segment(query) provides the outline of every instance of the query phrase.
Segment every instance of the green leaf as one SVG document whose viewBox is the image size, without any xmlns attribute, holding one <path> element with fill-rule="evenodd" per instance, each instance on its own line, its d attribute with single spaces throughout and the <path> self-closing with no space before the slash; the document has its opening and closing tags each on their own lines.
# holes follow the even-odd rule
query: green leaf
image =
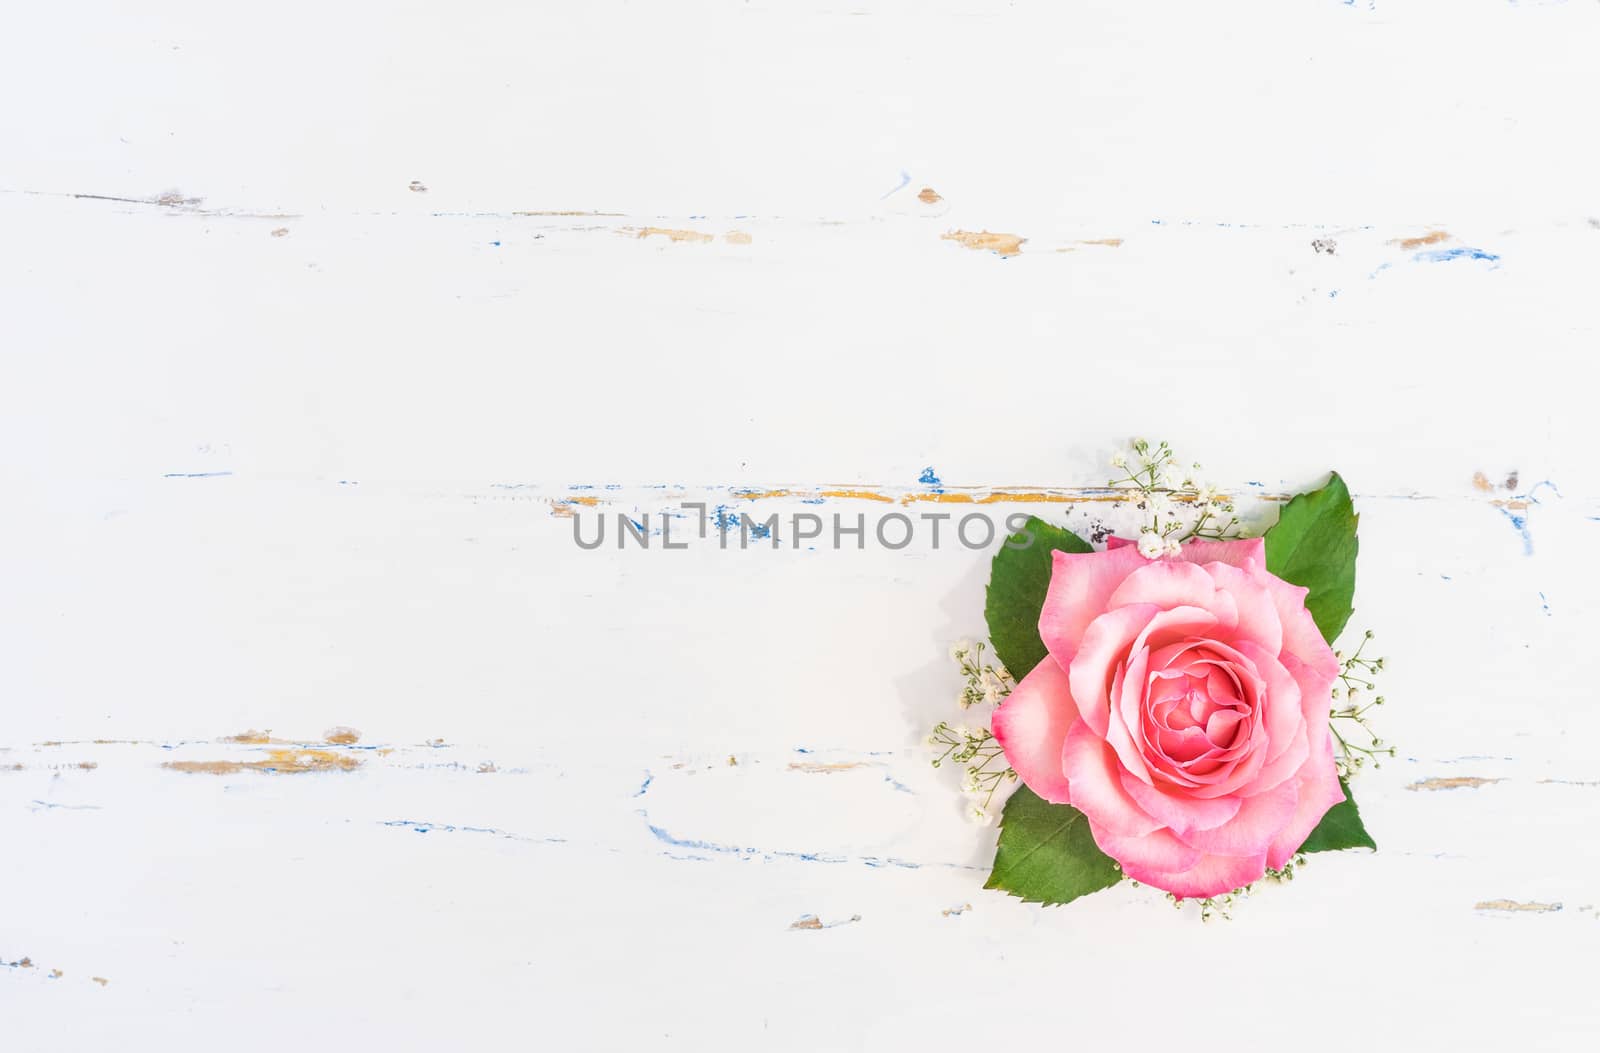
<svg viewBox="0 0 1600 1053">
<path fill-rule="evenodd" d="M 1003 811 L 998 848 L 992 873 L 984 888 L 1001 890 L 1030 902 L 1059 905 L 1115 884 L 1123 877 L 1116 863 L 1095 846 L 1086 817 L 1072 806 L 1047 803 L 1024 785 L 1008 800 Z"/>
<path fill-rule="evenodd" d="M 1283 509 L 1277 523 L 1264 534 L 1267 570 L 1284 580 L 1310 590 L 1305 603 L 1322 634 L 1330 644 L 1336 639 L 1352 613 L 1358 543 L 1356 535 L 1359 516 L 1354 512 L 1350 495 L 1341 477 L 1335 472 L 1324 487 L 1296 496 Z"/>
<path fill-rule="evenodd" d="M 1056 550 L 1075 553 L 1094 552 L 1090 544 L 1071 532 L 1030 516 L 1023 532 L 1011 535 L 994 556 L 990 581 L 987 587 L 985 614 L 991 641 L 998 656 L 1015 679 L 1019 681 L 1043 659 L 1047 652 L 1038 632 L 1038 623 L 1053 569 L 1052 552 Z"/>
<path fill-rule="evenodd" d="M 1340 785 L 1345 794 L 1345 800 L 1337 804 L 1327 812 L 1298 851 L 1308 853 L 1363 847 L 1376 850 L 1377 845 L 1365 829 L 1347 781 L 1341 777 Z"/>
</svg>

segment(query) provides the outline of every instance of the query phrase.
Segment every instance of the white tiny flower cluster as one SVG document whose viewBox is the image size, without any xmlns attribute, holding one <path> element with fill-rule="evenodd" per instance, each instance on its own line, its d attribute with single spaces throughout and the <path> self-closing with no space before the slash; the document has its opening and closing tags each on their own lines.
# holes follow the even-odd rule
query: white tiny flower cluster
<svg viewBox="0 0 1600 1053">
<path fill-rule="evenodd" d="M 1199 480 L 1200 463 L 1183 467 L 1166 441 L 1152 445 L 1144 439 L 1134 439 L 1129 451 L 1120 451 L 1111 456 L 1111 466 L 1124 474 L 1108 481 L 1108 486 L 1130 490 L 1139 508 L 1148 516 L 1148 522 L 1141 526 L 1138 547 L 1141 555 L 1151 560 L 1179 555 L 1181 542 L 1194 538 L 1224 539 L 1240 536 L 1240 524 L 1231 501 L 1213 485 Z"/>
<path fill-rule="evenodd" d="M 957 704 L 964 710 L 981 703 L 997 705 L 1009 694 L 1013 683 L 1009 673 L 999 660 L 984 661 L 985 644 L 963 639 L 950 648 L 951 658 L 957 662 L 963 677 L 963 686 L 957 697 Z"/>
<path fill-rule="evenodd" d="M 1385 659 L 1365 657 L 1365 647 L 1375 635 L 1368 629 L 1354 654 L 1336 651 L 1335 656 L 1340 663 L 1340 675 L 1332 690 L 1333 706 L 1330 711 L 1330 728 L 1336 748 L 1336 765 L 1340 776 L 1348 779 L 1370 763 L 1375 768 L 1381 767 L 1380 758 L 1396 756 L 1398 750 L 1378 736 L 1370 724 L 1369 710 L 1386 702 L 1384 696 L 1375 694 L 1375 676 L 1385 668 Z"/>
<path fill-rule="evenodd" d="M 939 751 L 932 762 L 936 768 L 951 760 L 962 769 L 962 792 L 968 798 L 963 812 L 970 821 L 983 825 L 992 824 L 997 818 L 994 800 L 997 791 L 1003 784 L 1017 780 L 1016 773 L 1005 762 L 1003 751 L 987 724 L 951 723 L 941 721 L 929 736 L 927 742 Z M 956 699 L 963 711 L 980 703 L 995 707 L 1009 694 L 1014 684 L 1007 670 L 998 660 L 986 661 L 984 643 L 964 640 L 952 646 L 950 654 L 959 667 L 965 684 Z"/>
</svg>

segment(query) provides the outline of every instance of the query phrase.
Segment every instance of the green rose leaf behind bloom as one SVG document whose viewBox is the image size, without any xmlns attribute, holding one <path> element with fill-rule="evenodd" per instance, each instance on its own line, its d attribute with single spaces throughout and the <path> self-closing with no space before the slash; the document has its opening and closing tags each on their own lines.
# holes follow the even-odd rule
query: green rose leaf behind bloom
<svg viewBox="0 0 1600 1053">
<path fill-rule="evenodd" d="M 1086 817 L 1072 806 L 1048 803 L 1024 785 L 1007 801 L 1002 816 L 998 848 L 993 869 L 985 888 L 1004 891 L 1027 902 L 1062 904 L 1116 884 L 1123 875 L 1115 862 L 1095 846 Z"/>
<path fill-rule="evenodd" d="M 985 614 L 991 641 L 997 654 L 1014 679 L 1019 681 L 1046 656 L 1047 650 L 1039 635 L 1038 624 L 1053 569 L 1052 552 L 1088 553 L 1094 551 L 1090 544 L 1068 530 L 1051 525 L 1036 517 L 1030 517 L 1024 531 L 1033 538 L 1032 544 L 1025 548 L 1012 548 L 1026 539 L 1024 533 L 1012 535 L 993 558 L 990 582 L 987 587 Z"/>
<path fill-rule="evenodd" d="M 1343 480 L 1335 471 L 1324 487 L 1295 496 L 1283 509 L 1277 523 L 1265 533 L 1266 570 L 1288 582 L 1309 589 L 1305 604 L 1325 639 L 1332 645 L 1352 613 L 1358 543 L 1356 533 L 1359 516 L 1354 512 L 1351 497 Z"/>
<path fill-rule="evenodd" d="M 1365 829 L 1347 781 L 1341 777 L 1340 784 L 1346 799 L 1330 809 L 1299 850 L 1302 854 L 1362 847 L 1376 850 L 1377 845 Z"/>
</svg>

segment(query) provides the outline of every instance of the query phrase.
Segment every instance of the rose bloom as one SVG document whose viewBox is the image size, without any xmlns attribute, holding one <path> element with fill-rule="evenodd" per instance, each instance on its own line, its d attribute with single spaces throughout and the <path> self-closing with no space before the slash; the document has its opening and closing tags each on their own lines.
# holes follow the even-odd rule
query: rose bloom
<svg viewBox="0 0 1600 1053">
<path fill-rule="evenodd" d="M 1290 860 L 1329 808 L 1344 798 L 1336 776 L 1329 724 L 1330 695 L 1340 667 L 1304 604 L 1307 591 L 1266 572 L 1263 539 L 1248 540 L 1187 542 L 1173 558 L 1148 559 L 1130 542 L 1114 538 L 1107 551 L 1082 554 L 1057 552 L 1038 630 L 1050 654 L 1022 680 L 994 715 L 993 731 L 1021 780 L 1045 800 L 1073 805 L 1087 817 L 1094 840 L 1132 878 L 1184 897 L 1207 897 L 1242 887 Z"/>
</svg>

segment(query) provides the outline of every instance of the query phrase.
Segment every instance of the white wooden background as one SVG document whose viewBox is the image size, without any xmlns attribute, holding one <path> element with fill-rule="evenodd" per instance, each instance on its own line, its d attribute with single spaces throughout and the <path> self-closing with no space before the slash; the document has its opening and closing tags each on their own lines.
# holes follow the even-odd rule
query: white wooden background
<svg viewBox="0 0 1600 1053">
<path fill-rule="evenodd" d="M 0 1044 L 9 1049 L 1149 1049 L 1592 1049 L 1599 1021 L 1592 968 L 1600 938 L 1600 718 L 1593 661 L 1600 589 L 1600 457 L 1594 449 L 1600 4 L 1530 0 L 1008 3 L 986 0 L 510 4 L 290 3 L 9 4 L 0 49 Z M 946 489 L 1087 528 L 1120 513 L 1073 490 L 1103 482 L 1112 443 L 1137 432 L 1170 439 L 1269 522 L 1272 496 L 1345 473 L 1362 513 L 1357 617 L 1391 660 L 1381 727 L 1403 755 L 1355 784 L 1379 852 L 1316 856 L 1291 887 L 1266 889 L 1220 924 L 1128 886 L 1050 910 L 981 890 L 995 834 L 962 821 L 955 775 L 930 769 L 921 737 L 955 707 L 949 641 L 980 633 L 988 554 L 959 548 L 578 550 L 571 517 L 651 513 L 694 499 L 754 513 L 923 511 L 928 466 Z"/>
</svg>

